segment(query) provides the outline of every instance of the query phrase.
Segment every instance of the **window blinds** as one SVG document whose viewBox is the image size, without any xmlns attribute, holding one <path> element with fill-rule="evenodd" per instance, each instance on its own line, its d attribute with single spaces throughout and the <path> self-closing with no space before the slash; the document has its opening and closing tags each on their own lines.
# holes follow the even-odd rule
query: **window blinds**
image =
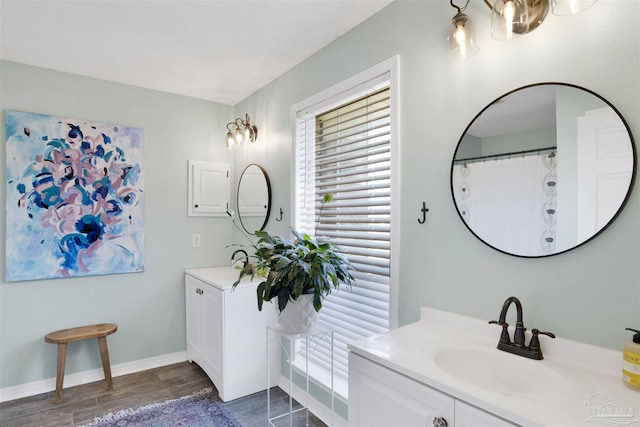
<svg viewBox="0 0 640 427">
<path fill-rule="evenodd" d="M 389 330 L 391 202 L 391 157 L 390 88 L 386 86 L 330 110 L 314 114 L 310 113 L 298 118 L 296 126 L 296 169 L 295 182 L 296 228 L 310 234 L 329 238 L 336 244 L 343 248 L 356 270 L 353 274 L 356 280 L 351 289 L 342 288 L 325 299 L 318 320 L 320 324 L 334 330 L 334 364 L 336 376 L 346 381 L 348 377 L 347 342 Z M 329 344 L 320 342 L 309 351 L 309 360 L 329 370 L 331 365 Z M 334 193 L 333 201 L 323 206 L 322 201 L 325 193 Z"/>
</svg>

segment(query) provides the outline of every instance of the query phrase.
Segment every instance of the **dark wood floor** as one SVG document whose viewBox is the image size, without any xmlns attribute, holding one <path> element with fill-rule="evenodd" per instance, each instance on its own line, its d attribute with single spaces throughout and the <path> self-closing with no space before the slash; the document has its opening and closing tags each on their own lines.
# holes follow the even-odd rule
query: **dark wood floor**
<svg viewBox="0 0 640 427">
<path fill-rule="evenodd" d="M 100 381 L 64 389 L 63 400 L 60 404 L 55 404 L 55 393 L 51 392 L 12 401 L 0 403 L 0 427 L 46 427 L 77 426 L 92 422 L 95 417 L 129 408 L 135 408 L 149 404 L 173 399 L 192 394 L 206 388 L 215 388 L 204 372 L 195 364 L 184 362 L 176 364 L 113 378 L 114 391 L 107 391 L 104 381 Z M 225 404 L 243 427 L 267 427 L 266 391 L 225 403 Z M 273 414 L 288 405 L 288 396 L 276 387 L 271 393 Z M 310 414 L 310 427 L 327 427 L 320 420 Z M 305 426 L 301 411 L 299 417 L 295 422 L 295 426 Z M 288 425 L 288 419 L 283 425 Z M 281 425 L 279 421 L 276 426 Z"/>
</svg>

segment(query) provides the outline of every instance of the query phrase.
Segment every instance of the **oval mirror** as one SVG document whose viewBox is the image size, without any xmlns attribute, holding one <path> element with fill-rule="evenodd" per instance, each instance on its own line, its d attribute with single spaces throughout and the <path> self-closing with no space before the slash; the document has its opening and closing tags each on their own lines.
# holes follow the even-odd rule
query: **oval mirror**
<svg viewBox="0 0 640 427">
<path fill-rule="evenodd" d="M 241 224 L 244 230 L 250 234 L 255 234 L 255 230 L 263 230 L 269 219 L 271 203 L 271 190 L 269 178 L 265 170 L 260 166 L 256 164 L 249 164 L 242 173 L 239 182 L 237 192 L 237 209 Z"/>
<path fill-rule="evenodd" d="M 587 242 L 605 229 L 616 217 L 629 197 L 635 177 L 636 157 L 633 139 L 628 126 L 618 111 L 608 101 L 591 91 L 574 85 L 558 83 L 543 83 L 523 87 L 510 92 L 492 102 L 479 113 L 468 126 L 459 141 L 451 167 L 451 190 L 458 214 L 469 230 L 487 245 L 501 252 L 522 257 L 545 257 L 568 251 Z"/>
</svg>

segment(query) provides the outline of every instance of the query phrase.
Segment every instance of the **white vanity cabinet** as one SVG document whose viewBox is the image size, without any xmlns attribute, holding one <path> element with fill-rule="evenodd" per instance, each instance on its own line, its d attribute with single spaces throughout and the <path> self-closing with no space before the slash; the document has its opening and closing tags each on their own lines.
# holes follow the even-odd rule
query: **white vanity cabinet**
<svg viewBox="0 0 640 427">
<path fill-rule="evenodd" d="M 238 271 L 229 267 L 185 270 L 187 358 L 201 367 L 213 382 L 222 401 L 228 401 L 260 391 L 265 390 L 267 385 L 266 326 L 275 322 L 275 311 L 269 306 L 265 306 L 262 311 L 258 311 L 256 297 L 257 282 L 244 281 L 234 290 L 232 286 L 238 276 Z"/>
<path fill-rule="evenodd" d="M 426 427 L 434 426 L 441 427 L 514 427 L 515 425 L 456 399 L 448 395 L 358 355 L 350 352 L 349 359 L 349 426 L 354 427 Z"/>
<path fill-rule="evenodd" d="M 639 425 L 640 403 L 637 392 L 625 387 L 620 377 L 620 352 L 558 337 L 543 342 L 544 360 L 534 360 L 498 350 L 495 346 L 501 334 L 486 321 L 429 307 L 422 307 L 420 321 L 394 329 L 388 332 L 349 343 L 349 420 L 352 427 L 441 426 L 445 420 L 448 427 L 535 427 L 552 426 L 593 427 L 594 422 L 612 425 Z"/>
</svg>

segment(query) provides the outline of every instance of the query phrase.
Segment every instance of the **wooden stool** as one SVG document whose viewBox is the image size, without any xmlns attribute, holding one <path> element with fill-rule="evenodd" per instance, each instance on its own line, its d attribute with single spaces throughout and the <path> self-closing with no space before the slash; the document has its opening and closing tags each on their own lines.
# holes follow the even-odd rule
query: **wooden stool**
<svg viewBox="0 0 640 427">
<path fill-rule="evenodd" d="M 111 334 L 117 331 L 117 325 L 108 323 L 109 324 L 100 324 L 78 327 L 55 331 L 50 333 L 45 336 L 45 341 L 49 343 L 58 344 L 57 359 L 56 392 L 56 403 L 61 402 L 66 360 L 67 343 L 92 338 L 97 338 L 102 362 L 105 379 L 108 390 L 113 390 L 113 385 L 110 366 L 106 336 Z"/>
</svg>

